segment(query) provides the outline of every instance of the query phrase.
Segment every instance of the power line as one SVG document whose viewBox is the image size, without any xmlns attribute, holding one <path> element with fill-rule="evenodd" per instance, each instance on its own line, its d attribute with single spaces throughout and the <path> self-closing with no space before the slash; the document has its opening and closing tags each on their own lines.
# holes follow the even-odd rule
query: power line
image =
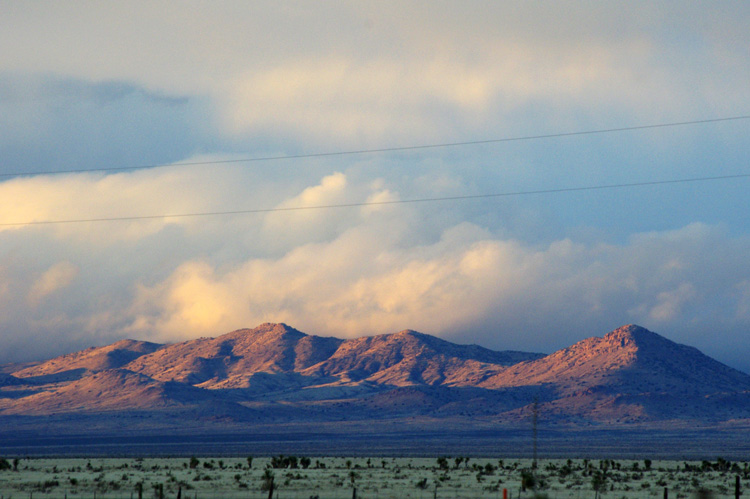
<svg viewBox="0 0 750 499">
<path fill-rule="evenodd" d="M 511 142 L 601 134 L 703 124 L 742 120 L 750 119 L 750 114 L 737 116 L 718 118 L 623 127 L 523 136 L 481 140 L 391 147 L 289 155 L 269 156 L 220 160 L 184 162 L 130 166 L 41 171 L 0 173 L 0 177 L 11 177 L 41 175 L 49 175 L 77 173 L 125 171 L 166 167 L 171 166 L 200 166 L 239 163 L 247 163 L 329 157 L 423 150 Z"/>
<path fill-rule="evenodd" d="M 750 173 L 730 175 L 663 180 L 575 187 L 483 194 L 394 200 L 292 207 L 251 209 L 241 210 L 151 215 L 91 218 L 83 219 L 51 220 L 7 223 L 0 223 L 0 227 L 83 223 L 148 220 L 155 219 L 184 218 L 234 215 L 300 211 L 390 205 L 422 203 L 480 199 L 532 195 L 625 188 L 660 185 L 744 178 L 750 177 Z"/>
</svg>

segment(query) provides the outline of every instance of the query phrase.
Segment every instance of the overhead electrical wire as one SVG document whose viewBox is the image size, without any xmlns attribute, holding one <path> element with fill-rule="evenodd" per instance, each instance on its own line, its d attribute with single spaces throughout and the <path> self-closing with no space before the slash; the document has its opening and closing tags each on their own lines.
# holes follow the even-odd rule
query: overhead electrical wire
<svg viewBox="0 0 750 499">
<path fill-rule="evenodd" d="M 737 116 L 633 126 L 557 133 L 510 137 L 492 139 L 390 147 L 288 155 L 267 156 L 218 160 L 182 162 L 131 166 L 88 168 L 59 170 L 16 172 L 0 173 L 0 177 L 13 177 L 78 173 L 126 171 L 170 167 L 199 166 L 211 165 L 305 159 L 329 157 L 411 151 L 444 148 L 546 139 L 602 134 L 693 125 L 750 119 L 750 115 Z"/>
<path fill-rule="evenodd" d="M 662 180 L 600 185 L 534 190 L 484 194 L 393 200 L 306 206 L 251 209 L 223 211 L 170 214 L 113 217 L 104 217 L 79 219 L 30 221 L 11 223 L 0 223 L 2 227 L 15 226 L 50 225 L 100 222 L 133 221 L 159 219 L 204 217 L 283 212 L 359 207 L 452 201 L 546 194 L 636 187 L 732 179 L 750 177 L 750 173 L 729 175 Z"/>
<path fill-rule="evenodd" d="M 750 177 L 749 173 L 743 174 L 648 181 L 638 182 L 509 192 L 382 201 L 360 202 L 336 204 L 292 207 L 263 208 L 205 212 L 82 218 L 78 219 L 36 220 L 21 222 L 0 222 L 1 227 L 106 222 L 237 215 L 244 214 L 298 211 L 418 203 L 438 202 L 571 192 L 683 183 Z M 536 135 L 470 141 L 345 151 L 221 160 L 104 168 L 8 173 L 0 173 L 0 177 L 134 170 L 172 166 L 190 166 L 312 158 L 405 151 L 464 146 L 599 134 L 722 122 L 750 119 L 750 115 L 737 116 L 636 126 Z"/>
</svg>

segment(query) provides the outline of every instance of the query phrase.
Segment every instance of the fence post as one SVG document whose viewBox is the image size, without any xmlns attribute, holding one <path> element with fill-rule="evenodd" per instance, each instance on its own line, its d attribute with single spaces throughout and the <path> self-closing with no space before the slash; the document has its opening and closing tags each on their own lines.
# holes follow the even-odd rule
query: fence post
<svg viewBox="0 0 750 499">
<path fill-rule="evenodd" d="M 736 476 L 735 487 L 735 499 L 739 499 L 740 495 L 740 479 L 739 475 Z"/>
</svg>

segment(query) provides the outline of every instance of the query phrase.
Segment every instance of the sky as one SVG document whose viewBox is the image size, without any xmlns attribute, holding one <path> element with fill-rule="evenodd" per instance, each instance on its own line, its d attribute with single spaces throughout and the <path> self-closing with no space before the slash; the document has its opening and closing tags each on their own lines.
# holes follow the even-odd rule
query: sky
<svg viewBox="0 0 750 499">
<path fill-rule="evenodd" d="M 570 133 L 750 116 L 750 4 L 741 1 L 525 2 L 457 1 L 225 1 L 35 2 L 0 0 L 0 291 L 0 363 L 40 359 L 126 338 L 173 343 L 279 321 L 311 334 L 349 338 L 412 329 L 461 343 L 475 343 L 489 348 L 549 352 L 633 322 L 731 365 L 750 373 L 750 201 L 748 118 L 575 136 Z M 738 175 L 734 178 L 584 190 L 578 188 Z M 478 141 L 496 142 L 428 148 L 410 147 Z M 162 216 L 240 211 L 234 214 L 168 217 Z M 388 152 L 325 154 L 396 148 Z M 524 140 L 503 140 L 544 135 L 559 136 Z"/>
</svg>

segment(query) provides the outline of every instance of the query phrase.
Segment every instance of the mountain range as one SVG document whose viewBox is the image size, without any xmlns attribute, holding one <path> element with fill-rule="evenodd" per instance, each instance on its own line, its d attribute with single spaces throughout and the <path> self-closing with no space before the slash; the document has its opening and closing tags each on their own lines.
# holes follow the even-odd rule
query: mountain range
<svg viewBox="0 0 750 499">
<path fill-rule="evenodd" d="M 363 422 L 410 418 L 428 422 L 461 422 L 509 424 L 527 422 L 533 410 L 544 425 L 605 425 L 609 427 L 650 424 L 714 424 L 750 420 L 750 376 L 713 360 L 693 347 L 681 345 L 636 325 L 623 326 L 600 337 L 591 337 L 549 355 L 514 351 L 495 351 L 474 345 L 460 345 L 411 330 L 347 340 L 305 334 L 284 324 L 264 324 L 252 329 L 243 329 L 219 336 L 166 345 L 127 339 L 104 347 L 91 348 L 40 362 L 0 366 L 0 421 L 19 421 L 19 417 L 41 417 L 69 421 L 78 416 L 116 422 L 128 417 L 176 425 L 197 423 L 238 425 L 301 422 Z"/>
</svg>

